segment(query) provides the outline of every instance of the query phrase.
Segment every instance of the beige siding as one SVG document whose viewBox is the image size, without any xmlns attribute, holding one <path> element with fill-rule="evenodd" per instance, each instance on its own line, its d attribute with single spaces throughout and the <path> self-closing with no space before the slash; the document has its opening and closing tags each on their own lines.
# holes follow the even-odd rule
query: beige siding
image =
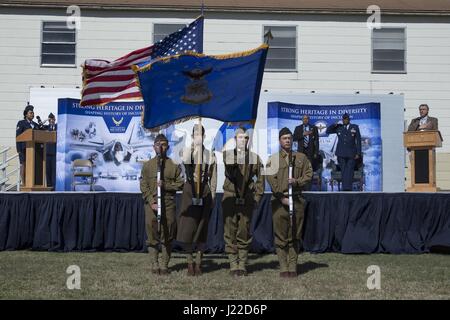
<svg viewBox="0 0 450 320">
<path fill-rule="evenodd" d="M 375 94 L 402 93 L 405 98 L 405 119 L 409 120 L 418 114 L 417 106 L 426 101 L 431 107 L 430 115 L 438 117 L 441 131 L 444 138 L 444 147 L 438 150 L 438 184 L 445 189 L 450 189 L 450 109 L 450 23 L 437 23 L 430 17 L 416 18 L 402 18 L 398 23 L 391 22 L 386 26 L 397 26 L 406 27 L 407 43 L 407 74 L 371 74 L 371 34 L 363 18 L 318 16 L 314 19 L 309 16 L 293 15 L 291 20 L 268 14 L 248 14 L 230 15 L 210 14 L 205 21 L 204 47 L 207 54 L 219 54 L 245 50 L 256 47 L 262 42 L 263 25 L 284 25 L 297 26 L 298 36 L 298 72 L 275 73 L 266 71 L 262 89 L 277 91 L 292 91 L 304 93 L 314 90 L 318 93 L 347 93 Z M 17 120 L 21 118 L 23 108 L 29 97 L 30 87 L 46 86 L 73 88 L 81 85 L 80 64 L 88 58 L 114 59 L 135 49 L 147 46 L 152 42 L 153 23 L 188 23 L 195 14 L 152 12 L 113 12 L 89 11 L 83 15 L 81 29 L 77 33 L 77 68 L 40 68 L 40 33 L 42 21 L 54 20 L 62 22 L 65 18 L 65 10 L 26 9 L 0 9 L 0 86 L 0 146 L 14 146 L 14 130 Z"/>
</svg>

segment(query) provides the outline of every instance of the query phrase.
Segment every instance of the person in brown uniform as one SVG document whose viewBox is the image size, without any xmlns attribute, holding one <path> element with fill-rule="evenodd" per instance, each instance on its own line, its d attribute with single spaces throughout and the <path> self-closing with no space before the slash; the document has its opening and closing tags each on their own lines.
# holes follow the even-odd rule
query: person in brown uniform
<svg viewBox="0 0 450 320">
<path fill-rule="evenodd" d="M 282 128 L 279 133 L 280 152 L 272 155 L 269 159 L 266 168 L 266 172 L 267 178 L 272 190 L 272 206 L 274 238 L 276 250 L 280 266 L 280 276 L 284 278 L 297 276 L 297 263 L 299 250 L 302 237 L 302 231 L 304 216 L 305 201 L 301 193 L 302 188 L 310 182 L 313 173 L 311 164 L 304 153 L 292 152 L 292 132 L 287 128 Z M 291 217 L 289 202 L 289 184 L 292 185 L 293 212 Z M 292 177 L 289 177 L 289 166 L 292 166 Z"/>
<path fill-rule="evenodd" d="M 140 187 L 145 204 L 145 221 L 147 237 L 146 245 L 150 254 L 152 273 L 164 275 L 169 273 L 168 267 L 171 255 L 171 245 L 176 233 L 176 223 L 175 200 L 176 192 L 182 189 L 184 183 L 181 168 L 167 157 L 167 151 L 169 147 L 167 138 L 163 134 L 159 134 L 154 141 L 154 149 L 157 155 L 144 163 L 142 169 L 141 176 Z M 157 219 L 158 213 L 158 184 L 161 189 L 161 219 L 159 224 Z M 157 182 L 157 176 L 158 168 L 160 168 L 160 180 Z M 161 247 L 161 254 L 159 254 L 158 244 L 160 243 Z"/>
<path fill-rule="evenodd" d="M 206 149 L 203 144 L 205 136 L 205 128 L 198 124 L 194 126 L 192 136 L 193 143 L 190 147 L 183 150 L 182 157 L 186 179 L 183 190 L 180 214 L 178 224 L 177 241 L 183 243 L 187 258 L 188 276 L 201 275 L 202 273 L 201 264 L 202 260 L 202 256 L 206 246 L 209 219 L 214 203 L 217 181 L 217 166 L 214 153 Z M 196 256 L 194 265 L 193 248 L 193 244 L 196 244 Z"/>
<path fill-rule="evenodd" d="M 256 154 L 248 150 L 248 144 L 249 136 L 244 128 L 238 128 L 235 133 L 236 148 L 223 153 L 225 168 L 225 181 L 223 187 L 222 209 L 224 221 L 224 229 L 225 251 L 228 254 L 230 266 L 230 274 L 233 276 L 243 276 L 247 275 L 247 268 L 248 252 L 252 239 L 250 232 L 250 225 L 253 211 L 257 206 L 263 195 L 264 191 L 264 177 L 262 173 L 263 166 L 260 157 Z"/>
</svg>

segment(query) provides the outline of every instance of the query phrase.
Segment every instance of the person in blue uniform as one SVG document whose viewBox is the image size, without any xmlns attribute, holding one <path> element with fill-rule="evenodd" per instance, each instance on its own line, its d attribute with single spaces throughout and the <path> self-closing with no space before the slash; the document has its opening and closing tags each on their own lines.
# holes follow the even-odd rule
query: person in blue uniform
<svg viewBox="0 0 450 320">
<path fill-rule="evenodd" d="M 55 190 L 56 174 L 56 143 L 48 143 L 46 146 L 46 170 L 47 186 L 52 188 L 52 190 Z M 55 116 L 53 113 L 50 113 L 48 117 L 48 122 L 49 124 L 44 127 L 45 130 L 52 131 L 57 131 L 57 126 Z"/>
<path fill-rule="evenodd" d="M 359 126 L 355 124 L 351 124 L 349 115 L 347 113 L 343 115 L 342 124 L 334 124 L 328 127 L 326 131 L 327 134 L 338 134 L 338 142 L 335 154 L 337 156 L 342 175 L 342 181 L 343 191 L 352 191 L 352 185 L 355 165 L 355 161 L 361 159 L 361 138 Z"/>
<path fill-rule="evenodd" d="M 39 125 L 33 121 L 34 117 L 34 107 L 31 105 L 27 105 L 23 112 L 24 119 L 18 122 L 16 128 L 16 137 L 24 132 L 29 129 L 34 129 L 39 130 Z M 26 149 L 26 142 L 16 142 L 16 148 L 19 155 L 21 182 L 23 185 L 25 182 L 25 165 L 26 155 L 25 157 Z"/>
</svg>

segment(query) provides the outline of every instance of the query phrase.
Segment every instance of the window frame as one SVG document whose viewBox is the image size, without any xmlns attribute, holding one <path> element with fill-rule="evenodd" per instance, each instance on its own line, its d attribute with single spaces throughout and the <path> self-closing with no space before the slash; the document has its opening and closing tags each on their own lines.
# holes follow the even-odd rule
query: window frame
<svg viewBox="0 0 450 320">
<path fill-rule="evenodd" d="M 77 44 L 78 36 L 77 29 L 74 29 L 75 38 L 75 42 L 65 42 L 55 43 L 58 44 L 74 44 L 74 52 L 75 60 L 74 64 L 55 64 L 43 63 L 43 45 L 46 44 L 56 44 L 53 42 L 45 42 L 44 44 L 44 24 L 47 23 L 58 23 L 65 22 L 66 24 L 66 21 L 56 20 L 41 20 L 40 41 L 40 67 L 43 68 L 76 68 L 77 66 Z"/>
<path fill-rule="evenodd" d="M 262 42 L 265 43 L 265 37 L 264 39 L 265 32 L 265 28 L 267 27 L 271 28 L 272 27 L 288 27 L 295 28 L 295 65 L 294 69 L 288 69 L 270 68 L 270 69 L 266 67 L 264 68 L 264 72 L 275 72 L 284 73 L 282 72 L 289 73 L 298 73 L 299 65 L 298 58 L 299 42 L 298 44 L 299 39 L 298 32 L 298 25 L 291 25 L 293 24 L 285 25 L 279 24 L 267 25 L 263 24 L 262 27 Z M 269 52 L 270 50 L 270 40 L 269 42 Z M 285 48 L 288 49 L 293 49 L 291 48 Z"/>
<path fill-rule="evenodd" d="M 375 28 L 371 30 L 371 62 L 370 60 L 371 68 L 371 73 L 374 74 L 407 74 L 407 27 L 405 26 L 384 26 L 386 27 L 381 27 L 381 29 L 402 29 L 404 32 L 404 70 L 400 71 L 392 70 L 387 71 L 385 70 L 374 70 L 374 31 L 380 29 L 375 29 Z"/>
<path fill-rule="evenodd" d="M 155 23 L 154 21 L 153 25 L 152 36 L 152 43 L 155 44 L 155 25 L 178 25 L 182 26 L 181 29 L 185 27 L 186 25 L 186 23 L 181 23 L 183 22 L 177 23 L 178 22 L 161 23 Z M 178 30 L 181 28 L 176 29 Z"/>
</svg>

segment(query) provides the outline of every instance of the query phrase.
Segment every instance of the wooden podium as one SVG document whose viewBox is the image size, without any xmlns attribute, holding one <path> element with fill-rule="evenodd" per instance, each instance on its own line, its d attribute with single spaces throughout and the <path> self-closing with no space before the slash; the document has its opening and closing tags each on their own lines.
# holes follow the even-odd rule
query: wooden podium
<svg viewBox="0 0 450 320">
<path fill-rule="evenodd" d="M 443 139 L 439 131 L 435 130 L 430 130 L 428 131 L 414 131 L 404 132 L 404 146 L 411 150 L 411 186 L 407 188 L 407 192 L 436 192 L 438 189 L 436 185 L 436 160 L 435 147 L 441 147 Z"/>
<path fill-rule="evenodd" d="M 20 189 L 24 191 L 50 191 L 51 187 L 47 187 L 46 178 L 46 143 L 56 143 L 56 131 L 49 131 L 28 129 L 18 136 L 17 135 L 16 142 L 26 142 L 25 175 L 25 183 Z"/>
</svg>

